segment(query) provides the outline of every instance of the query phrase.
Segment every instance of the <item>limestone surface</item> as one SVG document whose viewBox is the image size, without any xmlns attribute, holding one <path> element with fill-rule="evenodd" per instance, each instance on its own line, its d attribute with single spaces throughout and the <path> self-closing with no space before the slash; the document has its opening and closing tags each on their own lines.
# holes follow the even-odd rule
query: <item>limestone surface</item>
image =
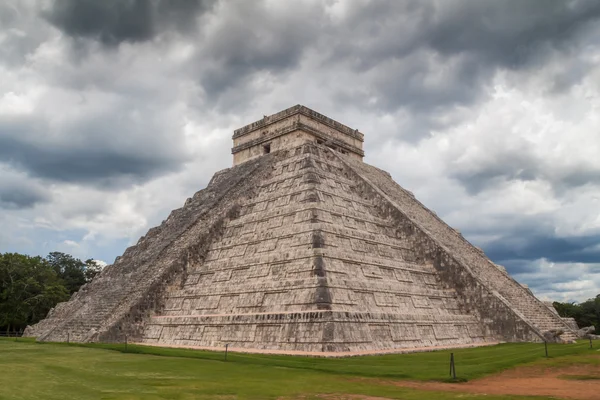
<svg viewBox="0 0 600 400">
<path fill-rule="evenodd" d="M 289 351 L 295 354 L 371 352 L 440 346 L 475 345 L 499 341 L 547 341 L 547 331 L 556 333 L 550 340 L 568 341 L 577 337 L 572 327 L 475 247 L 391 179 L 390 174 L 362 162 L 362 134 L 302 106 L 296 106 L 237 130 L 234 136 L 234 167 L 217 173 L 206 189 L 197 193 L 158 227 L 153 229 L 67 302 L 60 304 L 41 322 L 27 331 L 44 341 L 133 341 L 160 345 L 222 348 L 226 345 L 258 351 Z"/>
</svg>

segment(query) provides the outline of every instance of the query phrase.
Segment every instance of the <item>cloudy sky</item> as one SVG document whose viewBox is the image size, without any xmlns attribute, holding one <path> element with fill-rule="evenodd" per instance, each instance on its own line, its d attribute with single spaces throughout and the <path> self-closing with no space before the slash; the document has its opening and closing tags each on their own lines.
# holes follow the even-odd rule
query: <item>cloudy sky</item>
<svg viewBox="0 0 600 400">
<path fill-rule="evenodd" d="M 600 8 L 598 0 L 411 1 L 387 0 L 220 0 L 75 0 L 45 1 L 1 0 L 0 11 L 0 250 L 44 255 L 55 250 L 110 262 L 209 181 L 213 173 L 231 165 L 231 133 L 236 128 L 299 102 L 365 133 L 366 162 L 384 169 L 422 201 L 542 298 L 580 301 L 600 293 Z"/>
</svg>

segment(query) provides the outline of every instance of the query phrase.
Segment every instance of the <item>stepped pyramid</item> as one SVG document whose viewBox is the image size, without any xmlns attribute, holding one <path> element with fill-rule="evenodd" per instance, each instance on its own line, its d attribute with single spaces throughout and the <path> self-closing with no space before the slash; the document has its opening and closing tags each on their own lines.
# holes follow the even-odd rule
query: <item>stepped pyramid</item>
<svg viewBox="0 0 600 400">
<path fill-rule="evenodd" d="M 132 341 L 154 345 L 222 348 L 226 345 L 251 351 L 277 351 L 299 354 L 345 355 L 433 347 L 468 346 L 500 341 L 541 341 L 552 330 L 558 342 L 575 339 L 574 331 L 565 321 L 466 240 L 392 180 L 389 174 L 363 162 L 363 134 L 299 104 L 234 131 L 233 167 L 215 174 L 207 188 L 198 192 L 157 227 L 152 229 L 67 302 L 59 304 L 43 321 L 27 330 L 41 341 Z"/>
</svg>

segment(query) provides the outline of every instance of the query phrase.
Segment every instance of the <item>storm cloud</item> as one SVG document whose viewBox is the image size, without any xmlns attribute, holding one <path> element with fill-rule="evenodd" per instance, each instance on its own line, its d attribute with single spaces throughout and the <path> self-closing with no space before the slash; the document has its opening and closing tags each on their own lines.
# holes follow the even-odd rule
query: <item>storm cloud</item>
<svg viewBox="0 0 600 400">
<path fill-rule="evenodd" d="M 0 168 L 0 209 L 9 209 L 18 210 L 31 208 L 40 203 L 47 203 L 51 201 L 51 196 L 40 183 L 29 179 L 25 176 L 5 168 Z"/>
<path fill-rule="evenodd" d="M 574 57 L 589 44 L 590 32 L 600 17 L 600 5 L 594 0 L 561 1 L 515 0 L 496 2 L 390 0 L 357 2 L 353 5 L 343 2 L 306 2 L 292 8 L 272 1 L 242 2 L 185 1 L 181 2 L 156 1 L 136 1 L 69 0 L 53 2 L 43 15 L 70 37 L 93 39 L 111 48 L 122 43 L 151 40 L 160 34 L 187 32 L 186 38 L 168 37 L 163 40 L 194 40 L 196 44 L 188 65 L 189 73 L 195 74 L 207 97 L 218 103 L 233 88 L 248 90 L 245 84 L 255 75 L 265 72 L 281 75 L 298 65 L 307 50 L 319 54 L 319 68 L 348 70 L 363 75 L 364 84 L 345 88 L 335 94 L 340 101 L 364 101 L 360 106 L 390 111 L 405 107 L 412 112 L 425 114 L 432 109 L 472 104 L 487 94 L 492 76 L 500 69 L 536 71 L 557 56 L 563 59 Z M 593 65 L 566 62 L 564 70 L 554 72 L 554 90 L 565 90 L 577 83 Z M 219 17 L 199 22 L 208 13 L 215 13 Z M 363 100 L 377 98 L 375 104 Z"/>
<path fill-rule="evenodd" d="M 112 186 L 127 185 L 143 182 L 161 175 L 180 169 L 185 162 L 189 161 L 189 156 L 181 144 L 171 143 L 175 137 L 167 135 L 169 126 L 149 115 L 144 118 L 136 118 L 126 114 L 122 115 L 119 110 L 111 110 L 107 113 L 66 122 L 55 128 L 50 121 L 19 118 L 4 121 L 0 118 L 0 161 L 26 172 L 32 176 L 58 181 L 79 183 L 85 185 Z"/>
<path fill-rule="evenodd" d="M 49 10 L 44 10 L 42 14 L 47 20 L 67 34 L 76 38 L 87 38 L 99 41 L 106 46 L 115 46 L 123 42 L 136 42 L 150 40 L 159 34 L 167 30 L 186 31 L 195 27 L 198 17 L 209 10 L 214 6 L 215 0 L 183 0 L 179 1 L 157 0 L 60 0 L 53 2 Z"/>
</svg>

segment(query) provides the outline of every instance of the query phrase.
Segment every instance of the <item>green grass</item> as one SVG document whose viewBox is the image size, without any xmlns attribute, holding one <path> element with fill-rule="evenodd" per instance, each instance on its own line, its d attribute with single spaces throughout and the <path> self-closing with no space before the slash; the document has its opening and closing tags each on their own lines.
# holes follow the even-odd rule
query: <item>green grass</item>
<svg viewBox="0 0 600 400">
<path fill-rule="evenodd" d="M 40 344 L 30 340 L 0 339 L 0 399 L 194 399 L 198 398 L 219 399 L 237 398 L 242 399 L 310 398 L 318 394 L 362 394 L 397 399 L 455 399 L 467 397 L 471 399 L 516 399 L 521 397 L 508 397 L 467 395 L 463 393 L 437 393 L 401 388 L 383 384 L 373 379 L 359 379 L 363 377 L 391 379 L 446 380 L 448 376 L 449 351 L 333 359 L 229 353 L 227 362 L 223 362 L 224 353 L 130 345 L 126 354 L 122 345 L 92 344 L 88 345 Z M 458 378 L 471 379 L 496 372 L 520 364 L 544 360 L 544 349 L 542 344 L 505 344 L 496 346 L 468 349 L 454 350 Z M 553 358 L 543 362 L 574 363 L 585 359 L 595 363 L 598 357 L 581 357 L 581 355 L 600 354 L 585 342 L 571 345 L 549 345 L 549 353 Z"/>
<path fill-rule="evenodd" d="M 368 377 L 422 380 L 444 380 L 448 378 L 450 353 L 454 353 L 458 377 L 469 380 L 491 374 L 518 365 L 538 360 L 545 360 L 544 344 L 539 343 L 514 343 L 483 347 L 394 355 L 367 356 L 343 358 L 317 358 L 292 356 L 228 353 L 228 361 L 238 364 L 248 364 L 260 366 L 274 366 L 298 369 L 306 369 L 334 374 L 353 375 Z M 154 347 L 150 346 L 128 345 L 126 350 L 131 353 L 176 357 L 195 358 L 223 361 L 224 352 Z M 582 354 L 600 354 L 589 349 L 589 342 L 581 341 L 576 344 L 547 344 L 550 361 L 558 357 L 575 356 Z M 125 344 L 86 344 L 82 346 L 89 347 L 125 351 Z"/>
</svg>

